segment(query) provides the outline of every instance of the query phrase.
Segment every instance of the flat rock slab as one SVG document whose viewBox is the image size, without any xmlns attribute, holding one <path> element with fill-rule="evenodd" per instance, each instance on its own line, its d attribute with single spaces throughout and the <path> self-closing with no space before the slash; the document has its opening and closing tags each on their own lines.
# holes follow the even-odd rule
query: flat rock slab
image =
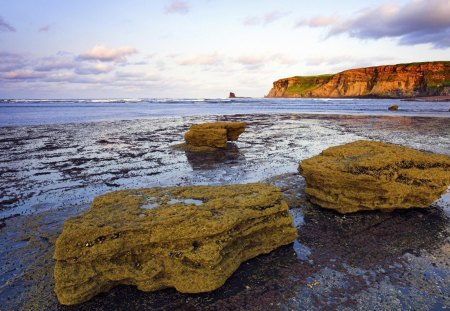
<svg viewBox="0 0 450 311">
<path fill-rule="evenodd" d="M 184 137 L 187 145 L 198 147 L 226 148 L 227 141 L 236 141 L 240 135 L 245 131 L 246 126 L 246 122 L 213 122 L 211 123 L 207 123 L 192 125 L 187 133 L 186 132 Z"/>
<path fill-rule="evenodd" d="M 427 208 L 446 191 L 450 183 L 450 156 L 422 152 L 414 149 L 375 141 L 361 140 L 327 149 L 318 155 L 300 162 L 299 170 L 305 179 L 307 184 L 306 192 L 313 203 L 325 208 L 333 209 L 341 213 L 349 213 L 366 210 L 381 210 L 390 211 L 395 209 L 416 208 Z"/>
<path fill-rule="evenodd" d="M 112 192 L 96 198 L 88 211 L 65 222 L 63 231 L 56 241 L 54 257 L 56 262 L 54 271 L 55 291 L 60 302 L 68 305 L 84 302 L 99 293 L 107 291 L 119 284 L 134 285 L 142 291 L 153 291 L 169 287 L 185 293 L 195 293 L 211 291 L 221 287 L 242 262 L 261 254 L 268 253 L 282 245 L 288 244 L 295 240 L 297 233 L 291 216 L 278 188 L 267 184 L 256 183 L 239 185 L 150 188 Z"/>
</svg>

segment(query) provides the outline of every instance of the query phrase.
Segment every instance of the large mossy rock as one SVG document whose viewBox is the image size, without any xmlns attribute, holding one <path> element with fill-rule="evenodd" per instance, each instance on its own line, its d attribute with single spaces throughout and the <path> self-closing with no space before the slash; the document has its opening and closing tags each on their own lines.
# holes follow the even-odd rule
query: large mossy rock
<svg viewBox="0 0 450 311">
<path fill-rule="evenodd" d="M 152 188 L 112 192 L 96 198 L 87 212 L 65 222 L 63 231 L 57 240 L 54 258 L 56 262 L 54 273 L 56 294 L 61 303 L 69 305 L 84 302 L 99 293 L 104 292 L 119 284 L 135 285 L 141 291 L 154 291 L 172 286 L 180 292 L 191 293 L 211 291 L 219 288 L 244 261 L 264 253 L 268 253 L 282 245 L 291 243 L 297 235 L 292 218 L 278 188 L 264 184 L 245 184 L 241 185 Z"/>
<path fill-rule="evenodd" d="M 427 208 L 446 191 L 450 183 L 450 156 L 426 153 L 414 149 L 381 142 L 362 140 L 324 150 L 321 154 L 300 162 L 299 171 L 306 181 L 307 186 L 305 191 L 312 202 L 324 208 L 334 209 L 341 213 L 350 213 L 365 210 L 381 210 L 390 211 L 395 209 L 414 208 Z"/>
<path fill-rule="evenodd" d="M 226 148 L 227 144 L 227 141 L 236 141 L 240 135 L 244 132 L 246 127 L 246 123 L 242 122 L 214 122 L 212 123 L 207 123 L 192 125 L 189 130 L 184 136 L 186 144 L 191 146 L 200 147 Z"/>
</svg>

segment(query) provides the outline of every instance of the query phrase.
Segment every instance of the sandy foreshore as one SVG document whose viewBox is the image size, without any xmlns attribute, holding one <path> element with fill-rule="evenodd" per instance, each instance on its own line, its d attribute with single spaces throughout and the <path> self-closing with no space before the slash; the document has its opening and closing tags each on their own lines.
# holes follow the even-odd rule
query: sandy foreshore
<svg viewBox="0 0 450 311">
<path fill-rule="evenodd" d="M 449 309 L 450 223 L 449 194 L 429 209 L 387 213 L 373 212 L 344 216 L 312 206 L 304 196 L 304 179 L 296 173 L 298 162 L 319 153 L 325 148 L 364 138 L 396 143 L 431 152 L 450 154 L 450 124 L 447 118 L 408 117 L 342 116 L 283 114 L 187 117 L 159 120 L 140 120 L 0 128 L 0 190 L 2 194 L 0 215 L 0 300 L 4 310 L 65 310 L 158 309 L 162 310 L 187 309 L 323 309 L 357 310 L 369 306 L 375 309 Z M 243 264 L 223 287 L 211 293 L 190 295 L 177 293 L 173 288 L 151 293 L 143 293 L 132 287 L 121 286 L 86 303 L 68 308 L 59 305 L 54 294 L 52 277 L 54 242 L 61 230 L 64 220 L 85 210 L 95 195 L 114 190 L 141 187 L 208 184 L 243 183 L 262 180 L 280 187 L 295 219 L 300 234 L 296 242 Z M 169 147 L 182 142 L 182 135 L 192 123 L 218 120 L 248 122 L 248 128 L 236 144 L 230 144 L 226 150 L 201 155 Z"/>
</svg>

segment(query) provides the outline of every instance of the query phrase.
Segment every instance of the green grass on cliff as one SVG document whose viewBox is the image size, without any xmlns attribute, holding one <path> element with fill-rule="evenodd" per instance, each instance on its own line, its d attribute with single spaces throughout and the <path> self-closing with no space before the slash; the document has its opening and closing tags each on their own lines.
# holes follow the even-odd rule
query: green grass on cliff
<svg viewBox="0 0 450 311">
<path fill-rule="evenodd" d="M 332 74 L 322 74 L 324 75 L 308 76 L 298 76 L 294 77 L 296 80 L 294 84 L 288 87 L 286 91 L 286 95 L 302 95 L 309 91 L 310 91 L 328 82 L 334 75 Z"/>
</svg>

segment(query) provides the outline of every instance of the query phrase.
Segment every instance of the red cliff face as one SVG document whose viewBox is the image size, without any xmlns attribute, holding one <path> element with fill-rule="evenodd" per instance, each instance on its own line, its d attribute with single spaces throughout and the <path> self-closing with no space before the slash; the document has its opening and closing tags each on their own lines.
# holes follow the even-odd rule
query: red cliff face
<svg viewBox="0 0 450 311">
<path fill-rule="evenodd" d="M 450 62 L 427 62 L 425 63 L 417 63 L 381 66 L 347 70 L 333 75 L 311 76 L 304 77 L 300 76 L 283 79 L 274 82 L 272 88 L 267 97 L 390 97 L 394 98 L 403 97 L 428 96 L 441 95 L 450 95 Z"/>
</svg>

